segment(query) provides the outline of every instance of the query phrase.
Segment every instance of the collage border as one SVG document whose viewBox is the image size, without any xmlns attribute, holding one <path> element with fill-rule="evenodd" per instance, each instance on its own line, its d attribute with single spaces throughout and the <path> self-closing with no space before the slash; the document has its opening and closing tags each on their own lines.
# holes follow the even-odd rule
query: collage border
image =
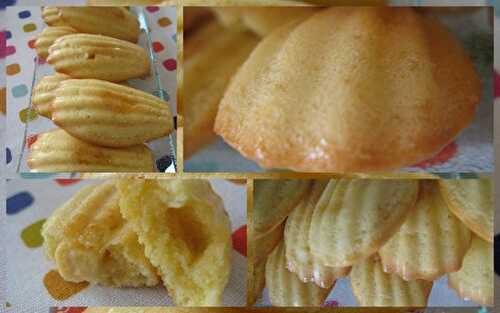
<svg viewBox="0 0 500 313">
<path fill-rule="evenodd" d="M 324 178 L 361 178 L 370 179 L 374 178 L 393 179 L 441 179 L 437 175 L 426 173 L 376 173 L 372 174 L 360 173 L 339 174 L 335 173 L 297 173 L 293 172 L 285 173 L 254 173 L 240 172 L 236 173 L 220 172 L 200 173 L 184 172 L 183 139 L 184 122 L 183 107 L 184 101 L 183 70 L 184 66 L 183 51 L 184 36 L 183 27 L 183 9 L 187 6 L 209 6 L 220 5 L 219 0 L 196 0 L 186 1 L 178 0 L 177 5 L 177 106 L 178 113 L 177 122 L 177 172 L 172 174 L 166 173 L 126 173 L 122 174 L 108 173 L 81 173 L 82 179 L 104 179 L 122 177 L 169 179 L 175 178 L 186 179 L 214 179 L 245 180 L 247 196 L 247 259 L 249 260 L 247 278 L 247 290 L 251 288 L 250 275 L 253 254 L 250 240 L 252 232 L 253 202 L 253 184 L 256 179 L 288 179 L 292 178 L 299 179 Z M 338 308 L 315 308 L 314 310 L 302 308 L 292 309 L 297 311 L 318 312 L 356 312 L 360 310 L 367 312 L 380 312 L 378 308 L 362 307 Z M 498 149 L 500 149 L 500 136 L 495 135 L 500 129 L 500 115 L 495 107 L 494 128 L 495 164 Z M 249 307 L 247 302 L 246 310 L 255 310 L 259 312 L 272 311 L 281 312 L 281 308 L 274 308 Z M 242 6 L 250 4 L 260 6 L 267 6 L 269 3 L 255 3 L 259 0 L 248 0 L 248 4 L 243 0 Z M 495 184 L 496 204 L 500 195 L 500 187 Z M 499 231 L 500 220 L 496 213 L 495 231 Z M 233 308 L 218 308 L 213 311 L 232 312 Z M 400 312 L 402 308 L 385 308 L 387 312 Z M 495 165 L 495 172 L 484 176 L 492 177 L 496 181 L 497 170 Z M 499 277 L 495 278 L 496 287 L 500 286 Z M 278 1 L 273 5 L 286 6 Z M 33 179 L 33 178 L 18 178 L 13 179 Z M 173 308 L 173 311 L 178 311 L 178 308 Z M 495 52 L 495 61 L 497 60 L 496 51 Z M 300 6 L 307 4 L 296 4 Z M 6 177 L 1 179 L 5 181 Z M 439 308 L 445 310 L 448 308 Z"/>
</svg>

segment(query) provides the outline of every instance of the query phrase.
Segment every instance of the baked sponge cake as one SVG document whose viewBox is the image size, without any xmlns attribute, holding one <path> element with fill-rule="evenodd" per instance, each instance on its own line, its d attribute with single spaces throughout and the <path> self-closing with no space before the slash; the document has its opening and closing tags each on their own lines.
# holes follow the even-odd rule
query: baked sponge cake
<svg viewBox="0 0 500 313">
<path fill-rule="evenodd" d="M 147 146 L 143 144 L 125 148 L 113 148 L 93 145 L 72 136 L 62 129 L 57 128 L 37 135 L 36 141 L 31 145 L 28 157 L 27 163 L 32 172 L 38 172 L 149 172 L 155 172 L 155 167 L 153 155 L 151 151 Z"/>
<path fill-rule="evenodd" d="M 440 180 L 439 183 L 443 197 L 449 208 L 466 226 L 482 239 L 493 243 L 494 231 L 494 212 L 495 210 L 493 202 L 493 185 L 491 179 L 487 178 L 479 179 L 464 179 L 456 180 L 452 179 Z"/>
<path fill-rule="evenodd" d="M 47 62 L 55 68 L 56 72 L 66 74 L 74 78 L 91 78 L 117 82 L 123 81 L 134 78 L 143 78 L 149 75 L 150 67 L 149 57 L 144 49 L 138 45 L 122 40 L 106 36 L 87 34 L 71 34 L 57 38 L 48 50 Z"/>
<path fill-rule="evenodd" d="M 459 296 L 463 298 L 471 299 L 476 302 L 486 306 L 494 306 L 494 262 L 494 250 L 492 244 L 476 236 L 474 236 L 469 250 L 465 256 L 462 267 L 459 271 L 448 274 L 448 283 L 451 288 L 455 289 Z"/>
<path fill-rule="evenodd" d="M 52 115 L 52 103 L 55 97 L 54 92 L 62 81 L 72 78 L 69 76 L 64 74 L 57 73 L 50 75 L 44 76 L 35 86 L 32 93 L 32 104 L 37 113 L 50 119 Z"/>
<path fill-rule="evenodd" d="M 105 183 L 85 186 L 67 202 L 56 210 L 44 224 L 42 231 L 45 251 L 48 257 L 55 262 L 58 271 L 65 280 L 73 282 L 87 281 L 109 286 L 124 287 L 155 286 L 160 282 L 156 270 L 144 254 L 144 248 L 138 241 L 137 236 L 128 223 L 122 218 L 119 207 L 119 195 L 113 180 Z"/>
<path fill-rule="evenodd" d="M 258 38 L 252 33 L 237 29 L 225 29 L 214 21 L 203 26 L 186 39 L 184 47 L 185 62 L 184 67 L 185 92 L 184 119 L 184 152 L 186 158 L 203 146 L 216 138 L 213 127 L 219 103 L 230 80 L 240 66 L 246 59 L 258 42 Z M 187 12 L 191 12 L 193 8 L 188 8 Z"/>
<path fill-rule="evenodd" d="M 95 79 L 67 79 L 60 82 L 53 92 L 53 100 L 50 106 L 52 121 L 73 136 L 86 142 L 105 147 L 128 147 L 137 145 L 166 135 L 173 130 L 173 120 L 168 103 L 153 95 L 137 89 L 122 85 Z"/>
<path fill-rule="evenodd" d="M 80 33 L 97 34 L 116 38 L 132 42 L 138 42 L 140 31 L 139 23 L 136 16 L 127 9 L 123 7 L 105 7 L 83 6 L 49 6 L 42 8 L 42 17 L 46 24 L 50 26 L 68 26 Z M 104 1 L 100 1 L 102 6 Z M 127 5 L 122 1 L 122 5 Z"/>
<path fill-rule="evenodd" d="M 426 307 L 429 295 L 433 285 L 432 281 L 419 280 L 405 281 L 399 275 L 384 273 L 382 263 L 375 257 L 370 257 L 353 266 L 350 276 L 352 290 L 360 306 L 367 306 L 372 307 L 379 306 L 388 307 L 392 306 L 405 307 Z"/>
<path fill-rule="evenodd" d="M 270 301 L 273 306 L 293 306 L 310 307 L 319 306 L 323 304 L 331 290 L 334 288 L 334 284 L 328 288 L 322 288 L 311 282 L 305 283 L 299 279 L 296 275 L 287 269 L 286 260 L 285 243 L 282 241 L 273 251 L 269 256 L 266 263 L 265 272 L 265 284 L 268 288 Z"/>
<path fill-rule="evenodd" d="M 315 14 L 302 22 L 295 21 L 273 31 L 260 42 L 232 80 L 220 104 L 214 127 L 216 133 L 243 155 L 266 168 L 287 168 L 299 171 L 350 172 L 389 170 L 411 165 L 433 156 L 458 135 L 472 120 L 480 100 L 481 84 L 470 59 L 455 38 L 436 20 L 422 15 L 411 8 L 381 7 L 332 7 Z"/>
<path fill-rule="evenodd" d="M 415 207 L 396 234 L 390 238 L 378 252 L 385 272 L 397 274 L 405 280 L 410 281 L 419 279 L 431 281 L 435 280 L 447 273 L 458 271 L 462 265 L 462 261 L 470 246 L 471 240 L 471 233 L 463 223 L 448 209 L 435 180 L 421 180 L 419 184 L 419 195 Z"/>
<path fill-rule="evenodd" d="M 254 191 L 253 222 L 253 228 L 257 235 L 267 234 L 284 221 L 289 214 L 304 196 L 310 191 L 312 181 L 308 180 L 279 179 L 281 180 L 255 180 Z"/>
<path fill-rule="evenodd" d="M 230 222 L 221 199 L 212 189 L 208 181 L 183 179 L 171 180 L 150 180 L 131 179 L 119 181 L 117 185 L 121 196 L 120 209 L 123 216 L 132 226 L 145 250 L 145 255 L 158 270 L 170 295 L 177 306 L 213 306 L 221 304 L 221 297 L 228 280 L 230 269 L 231 238 Z"/>
<path fill-rule="evenodd" d="M 63 36 L 76 33 L 76 30 L 68 26 L 49 26 L 44 29 L 37 37 L 35 42 L 35 46 L 37 53 L 37 55 L 44 59 L 48 57 L 49 52 L 48 51 L 49 47 L 53 44 L 55 40 Z"/>
<path fill-rule="evenodd" d="M 325 265 L 333 267 L 347 267 L 358 263 L 376 253 L 399 229 L 414 208 L 417 199 L 419 186 L 417 180 L 375 179 L 341 179 L 337 180 L 330 180 L 314 208 L 309 228 L 309 244 L 311 253 Z"/>
</svg>

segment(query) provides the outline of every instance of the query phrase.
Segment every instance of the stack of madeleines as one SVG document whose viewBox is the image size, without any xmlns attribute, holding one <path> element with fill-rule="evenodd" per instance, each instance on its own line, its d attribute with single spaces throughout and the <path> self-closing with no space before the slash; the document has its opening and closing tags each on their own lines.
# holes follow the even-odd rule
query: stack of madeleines
<svg viewBox="0 0 500 313">
<path fill-rule="evenodd" d="M 220 306 L 223 292 L 229 277 L 231 266 L 230 254 L 232 249 L 230 221 L 221 199 L 212 189 L 209 182 L 202 180 L 166 180 L 123 179 L 85 186 L 61 207 L 57 208 L 44 224 L 42 231 L 46 255 L 55 262 L 58 271 L 65 280 L 72 282 L 89 282 L 111 287 L 151 287 L 163 282 L 172 300 L 179 306 Z"/>
<path fill-rule="evenodd" d="M 43 7 L 41 15 L 48 26 L 39 34 L 35 44 L 37 54 L 53 66 L 56 73 L 42 78 L 35 87 L 32 94 L 32 104 L 38 114 L 50 119 L 60 128 L 39 135 L 35 143 L 31 146 L 28 165 L 34 172 L 152 172 L 156 169 L 152 153 L 144 143 L 169 134 L 173 129 L 173 120 L 168 103 L 146 92 L 129 87 L 125 80 L 146 77 L 150 74 L 150 60 L 147 52 L 138 43 L 140 30 L 137 18 L 124 7 Z"/>
<path fill-rule="evenodd" d="M 334 287 L 338 278 L 349 276 L 353 292 L 360 306 L 390 306 L 425 307 L 434 281 L 447 274 L 449 285 L 460 297 L 470 299 L 482 305 L 493 305 L 493 218 L 492 187 L 489 179 L 438 180 L 360 179 L 341 179 L 337 180 L 259 180 L 255 182 L 252 252 L 253 263 L 248 302 L 254 303 L 267 285 L 271 304 L 277 306 L 321 306 Z"/>
</svg>

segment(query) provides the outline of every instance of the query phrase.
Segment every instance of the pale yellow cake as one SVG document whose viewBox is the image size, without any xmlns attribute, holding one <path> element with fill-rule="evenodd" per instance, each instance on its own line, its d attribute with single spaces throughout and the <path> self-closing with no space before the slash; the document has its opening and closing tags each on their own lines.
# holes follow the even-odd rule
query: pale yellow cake
<svg viewBox="0 0 500 313">
<path fill-rule="evenodd" d="M 44 59 L 48 57 L 49 52 L 48 51 L 49 47 L 53 44 L 55 40 L 65 35 L 77 33 L 76 30 L 68 26 L 50 26 L 45 28 L 40 34 L 39 33 L 35 42 L 35 46 L 37 53 L 37 55 Z"/>
<path fill-rule="evenodd" d="M 137 42 L 140 34 L 139 22 L 136 17 L 128 9 L 121 7 L 103 7 L 81 6 L 49 6 L 42 8 L 42 19 L 50 26 L 68 26 L 80 33 L 99 34 L 133 42 Z"/>
<path fill-rule="evenodd" d="M 288 215 L 310 189 L 311 181 L 303 179 L 279 179 L 275 180 L 254 180 L 254 194 L 253 223 L 254 231 L 261 235 L 267 233 L 283 222 Z"/>
<path fill-rule="evenodd" d="M 315 180 L 310 192 L 303 198 L 293 210 L 287 219 L 284 237 L 286 249 L 287 268 L 298 276 L 303 282 L 313 282 L 323 288 L 328 288 L 334 283 L 336 279 L 347 275 L 350 271 L 350 267 L 334 267 L 328 266 L 321 260 L 311 252 L 309 241 L 309 234 L 311 226 L 311 222 L 314 209 L 328 183 L 328 180 Z"/>
<path fill-rule="evenodd" d="M 322 288 L 312 282 L 305 283 L 298 278 L 295 273 L 290 272 L 286 267 L 285 245 L 282 241 L 269 256 L 266 264 L 265 283 L 268 289 L 270 301 L 273 306 L 308 306 L 312 307 L 317 306 L 321 306 L 334 286 L 334 284 L 326 288 Z"/>
<path fill-rule="evenodd" d="M 446 273 L 458 271 L 461 267 L 464 256 L 470 246 L 471 233 L 463 223 L 450 212 L 441 194 L 436 181 L 420 181 L 420 191 L 416 206 L 400 229 L 378 252 L 381 258 L 381 262 L 386 272 L 397 274 L 404 279 L 410 281 L 421 279 L 432 281 L 437 279 Z"/>
<path fill-rule="evenodd" d="M 459 271 L 448 274 L 448 282 L 450 287 L 456 290 L 459 296 L 463 298 L 471 299 L 476 302 L 486 306 L 494 306 L 494 298 L 494 250 L 492 244 L 474 235 L 471 246 L 464 259 L 462 267 Z"/>
<path fill-rule="evenodd" d="M 273 31 L 260 42 L 232 80 L 220 104 L 214 128 L 216 133 L 245 157 L 265 168 L 282 168 L 311 172 L 360 172 L 389 170 L 411 165 L 432 157 L 455 138 L 473 119 L 481 98 L 481 84 L 470 58 L 455 38 L 436 20 L 422 15 L 411 8 L 382 7 L 332 7 L 315 14 L 302 22 L 292 22 Z"/>
<path fill-rule="evenodd" d="M 309 234 L 309 244 L 311 252 L 326 265 L 334 267 L 346 267 L 356 264 L 377 252 L 399 229 L 409 215 L 414 209 L 418 193 L 418 181 L 390 179 L 383 180 L 342 179 L 338 181 L 331 180 L 323 192 L 313 211 Z"/>
<path fill-rule="evenodd" d="M 123 216 L 132 226 L 145 250 L 145 254 L 158 270 L 170 296 L 177 306 L 220 306 L 222 302 L 221 298 L 229 277 L 231 266 L 230 254 L 232 249 L 230 222 L 221 199 L 212 189 L 208 181 L 181 179 L 146 180 L 142 179 L 119 180 L 118 186 L 121 197 L 120 202 L 120 209 Z"/>
<path fill-rule="evenodd" d="M 62 206 L 56 209 L 44 224 L 42 231 L 45 252 L 49 258 L 55 262 L 56 269 L 65 280 L 73 282 L 81 282 L 86 281 L 99 284 L 118 287 L 129 287 L 152 286 L 157 285 L 160 281 L 156 270 L 144 254 L 144 248 L 138 241 L 138 237 L 127 222 L 121 216 L 119 205 L 119 195 L 115 187 L 115 181 L 109 181 L 104 183 L 84 187 Z"/>
<path fill-rule="evenodd" d="M 384 273 L 380 261 L 373 258 L 369 258 L 353 266 L 350 276 L 352 289 L 359 305 L 368 307 L 379 306 L 389 307 L 389 306 L 412 307 L 423 307 L 427 306 L 427 302 L 434 282 L 422 280 L 405 281 L 397 275 Z"/>
<path fill-rule="evenodd" d="M 440 180 L 439 183 L 443 197 L 449 208 L 460 220 L 476 234 L 483 239 L 493 243 L 494 229 L 493 223 L 494 215 L 493 192 L 493 184 L 491 179 L 487 178 L 469 179 L 454 180 L 452 179 Z"/>
<path fill-rule="evenodd" d="M 152 152 L 147 146 L 143 144 L 125 148 L 112 148 L 93 145 L 72 136 L 62 129 L 55 129 L 50 131 L 38 134 L 36 141 L 30 147 L 27 163 L 32 172 L 155 172 L 155 166 Z"/>
<path fill-rule="evenodd" d="M 75 137 L 92 144 L 108 147 L 129 147 L 144 143 L 167 135 L 173 130 L 173 118 L 168 103 L 155 96 L 141 90 L 105 81 L 92 79 L 68 79 L 60 82 L 53 92 L 54 97 L 51 103 L 51 118 L 54 123 Z"/>
<path fill-rule="evenodd" d="M 47 61 L 57 72 L 69 75 L 73 78 L 90 78 L 118 82 L 134 78 L 143 78 L 149 75 L 150 71 L 150 63 L 148 54 L 141 46 L 122 40 L 106 36 L 86 34 L 71 34 L 59 38 L 50 46 Z"/>
<path fill-rule="evenodd" d="M 184 130 L 184 157 L 188 158 L 195 152 L 207 144 L 215 140 L 216 136 L 213 130 L 213 126 L 219 103 L 231 78 L 248 56 L 259 40 L 254 34 L 243 30 L 225 29 L 214 21 L 202 26 L 186 39 L 184 47 L 184 88 L 185 100 L 183 104 Z M 192 9 L 187 7 L 186 11 Z"/>
</svg>

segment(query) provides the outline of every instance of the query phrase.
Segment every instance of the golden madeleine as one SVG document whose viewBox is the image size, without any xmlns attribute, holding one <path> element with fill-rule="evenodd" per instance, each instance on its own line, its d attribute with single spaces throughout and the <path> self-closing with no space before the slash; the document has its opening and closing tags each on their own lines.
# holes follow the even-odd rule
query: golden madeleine
<svg viewBox="0 0 500 313">
<path fill-rule="evenodd" d="M 334 284 L 328 288 L 322 288 L 311 282 L 305 283 L 298 278 L 295 273 L 288 271 L 286 262 L 285 249 L 285 243 L 282 241 L 269 256 L 266 264 L 265 283 L 269 291 L 269 298 L 273 306 L 321 306 L 334 286 Z"/>
<path fill-rule="evenodd" d="M 50 26 L 68 26 L 80 33 L 85 33 L 103 35 L 132 42 L 137 42 L 140 34 L 139 22 L 136 17 L 128 9 L 121 7 L 103 7 L 81 6 L 59 6 L 53 7 L 42 7 L 42 19 Z"/>
<path fill-rule="evenodd" d="M 410 281 L 418 279 L 424 279 L 430 281 L 436 280 L 444 274 L 457 271 L 461 267 L 463 258 L 470 246 L 471 238 L 471 232 L 448 209 L 435 180 L 420 181 L 420 190 L 415 210 L 412 211 L 397 233 L 378 251 L 385 272 L 394 273 L 406 280 Z"/>
<path fill-rule="evenodd" d="M 434 282 L 422 280 L 406 281 L 395 274 L 388 274 L 384 272 L 381 262 L 372 257 L 354 265 L 350 274 L 351 284 L 353 292 L 360 306 L 382 306 L 387 307 L 391 306 L 410 307 L 423 307 L 427 306 L 427 302 Z"/>
<path fill-rule="evenodd" d="M 287 169 L 304 172 L 365 172 L 386 171 L 412 165 L 434 156 L 473 121 L 481 99 L 481 82 L 471 59 L 458 40 L 437 20 L 418 13 L 413 8 L 380 6 L 376 7 L 329 7 L 302 21 L 294 21 L 274 30 L 260 42 L 232 79 L 220 103 L 213 130 L 243 156 L 257 163 L 264 168 Z"/>
<path fill-rule="evenodd" d="M 494 306 L 494 249 L 492 244 L 474 235 L 470 248 L 465 256 L 462 267 L 459 271 L 448 274 L 448 285 L 455 290 L 460 297 L 470 299 L 484 306 Z"/>
<path fill-rule="evenodd" d="M 74 34 L 78 32 L 76 30 L 68 26 L 50 26 L 45 28 L 44 28 L 42 32 L 38 35 L 35 42 L 35 46 L 37 53 L 41 58 L 45 59 L 49 56 L 48 48 L 53 44 L 55 40 L 61 37 L 70 34 Z"/>
<path fill-rule="evenodd" d="M 259 262 L 266 259 L 268 255 L 272 252 L 277 244 L 283 239 L 285 225 L 285 221 L 275 227 L 270 231 L 264 234 L 254 233 L 254 237 L 251 243 L 250 243 L 253 247 L 255 261 Z"/>
<path fill-rule="evenodd" d="M 54 99 L 55 94 L 54 93 L 55 89 L 59 86 L 59 83 L 65 80 L 70 79 L 70 76 L 64 74 L 57 73 L 50 75 L 44 76 L 35 86 L 32 93 L 32 104 L 33 108 L 38 114 L 46 117 L 51 119 L 52 113 L 52 103 Z"/>
<path fill-rule="evenodd" d="M 267 258 L 263 258 L 265 259 L 256 262 L 253 265 L 252 271 L 250 275 L 252 281 L 248 283 L 249 287 L 247 297 L 247 305 L 252 306 L 262 295 L 263 290 L 265 286 L 265 269 L 267 261 Z"/>
<path fill-rule="evenodd" d="M 155 166 L 152 152 L 144 145 L 137 145 L 132 147 L 122 148 L 112 148 L 93 145 L 76 138 L 70 135 L 65 131 L 61 129 L 56 129 L 38 135 L 37 139 L 30 148 L 27 162 L 32 172 L 155 172 Z"/>
<path fill-rule="evenodd" d="M 214 140 L 216 136 L 213 130 L 213 126 L 219 103 L 231 78 L 238 68 L 245 60 L 258 42 L 258 38 L 251 33 L 236 29 L 225 29 L 214 21 L 203 26 L 186 39 L 184 47 L 184 75 L 185 99 L 183 108 L 184 118 L 184 155 L 186 159 L 199 149 Z"/>
<path fill-rule="evenodd" d="M 383 180 L 367 179 L 342 179 L 337 181 L 331 179 L 314 209 L 309 234 L 309 243 L 312 253 L 325 265 L 333 267 L 347 267 L 359 262 L 377 252 L 399 229 L 409 214 L 413 210 L 418 193 L 418 180 L 410 180 L 387 179 Z"/>
<path fill-rule="evenodd" d="M 55 97 L 52 103 L 52 121 L 72 135 L 82 140 L 96 145 L 110 147 L 129 147 L 165 136 L 173 130 L 173 120 L 168 103 L 150 94 L 137 89 L 105 81 L 90 79 L 72 79 L 62 82 L 54 92 Z"/>
<path fill-rule="evenodd" d="M 477 235 L 486 241 L 493 242 L 494 230 L 493 222 L 494 218 L 493 189 L 493 185 L 491 179 L 487 178 L 479 179 L 450 179 L 440 180 L 439 183 L 443 197 L 449 208 L 463 223 Z"/>
<path fill-rule="evenodd" d="M 284 221 L 289 214 L 310 188 L 311 184 L 311 180 L 291 179 L 277 179 L 275 180 L 254 180 L 254 187 L 253 225 L 255 232 L 259 234 L 265 234 Z"/>
<path fill-rule="evenodd" d="M 74 78 L 91 78 L 117 82 L 133 78 L 141 78 L 149 75 L 150 69 L 150 63 L 149 58 L 145 50 L 141 47 L 130 42 L 106 36 L 86 34 L 73 34 L 61 37 L 55 41 L 53 45 L 49 48 L 49 55 L 46 61 L 52 65 L 57 72 L 69 75 Z"/>
<path fill-rule="evenodd" d="M 323 192 L 328 184 L 328 180 L 316 180 L 313 184 L 311 191 L 300 201 L 287 218 L 284 236 L 286 251 L 287 268 L 298 276 L 303 282 L 313 282 L 323 288 L 328 288 L 334 284 L 336 279 L 347 275 L 350 271 L 350 267 L 333 267 L 327 266 L 315 255 L 311 253 L 309 241 L 309 234 L 311 226 L 311 222 L 314 209 Z"/>
</svg>

